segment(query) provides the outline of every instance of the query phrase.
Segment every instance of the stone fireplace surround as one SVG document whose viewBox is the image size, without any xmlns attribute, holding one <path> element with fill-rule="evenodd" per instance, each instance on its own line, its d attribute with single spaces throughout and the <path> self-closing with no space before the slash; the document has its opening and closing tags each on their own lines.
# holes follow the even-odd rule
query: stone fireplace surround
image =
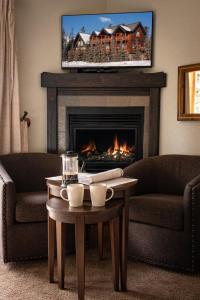
<svg viewBox="0 0 200 300">
<path fill-rule="evenodd" d="M 148 129 L 149 117 L 149 96 L 139 96 L 141 97 L 135 96 L 94 96 L 90 95 L 86 96 L 69 96 L 62 96 L 58 97 L 58 152 L 64 152 L 69 146 L 69 137 L 68 114 L 66 113 L 66 109 L 71 107 L 75 108 L 82 107 L 99 107 L 97 108 L 104 107 L 109 108 L 138 107 L 144 107 L 144 121 L 143 144 L 143 156 L 146 157 L 148 156 L 148 145 L 149 133 Z"/>
<path fill-rule="evenodd" d="M 56 153 L 65 151 L 68 146 L 67 132 L 66 107 L 81 107 L 85 106 L 92 107 L 140 107 L 144 107 L 144 126 L 143 157 L 157 155 L 159 151 L 159 134 L 160 112 L 160 88 L 166 86 L 166 74 L 162 72 L 158 73 L 144 73 L 132 72 L 110 73 L 63 73 L 57 74 L 45 72 L 41 74 L 41 87 L 47 87 L 47 151 L 51 153 Z"/>
</svg>

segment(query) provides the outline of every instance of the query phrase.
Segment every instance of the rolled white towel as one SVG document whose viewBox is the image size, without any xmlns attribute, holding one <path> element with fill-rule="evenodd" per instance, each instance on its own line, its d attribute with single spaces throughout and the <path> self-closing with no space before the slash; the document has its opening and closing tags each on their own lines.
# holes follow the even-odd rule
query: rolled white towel
<svg viewBox="0 0 200 300">
<path fill-rule="evenodd" d="M 121 177 L 123 176 L 123 171 L 121 168 L 118 168 L 114 169 L 102 172 L 96 174 L 84 173 L 79 173 L 78 176 L 78 180 L 79 182 L 84 184 L 88 184 L 88 185 L 92 183 L 104 181 Z"/>
</svg>

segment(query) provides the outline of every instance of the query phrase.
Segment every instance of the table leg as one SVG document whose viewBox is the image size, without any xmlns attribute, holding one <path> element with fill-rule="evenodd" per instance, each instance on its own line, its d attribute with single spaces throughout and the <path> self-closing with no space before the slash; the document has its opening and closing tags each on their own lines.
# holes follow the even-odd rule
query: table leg
<svg viewBox="0 0 200 300">
<path fill-rule="evenodd" d="M 66 224 L 56 221 L 56 229 L 57 247 L 57 265 L 58 281 L 58 285 L 60 289 L 64 289 L 64 283 L 65 257 L 65 242 L 64 225 Z"/>
<path fill-rule="evenodd" d="M 116 217 L 109 222 L 110 230 L 111 247 L 112 259 L 112 267 L 113 279 L 114 287 L 115 291 L 119 291 L 119 217 Z"/>
<path fill-rule="evenodd" d="M 78 290 L 78 298 L 79 300 L 83 300 L 84 299 L 85 283 L 85 221 L 84 216 L 77 216 L 76 219 L 75 229 L 76 249 L 76 262 L 77 274 L 78 284 L 77 282 Z"/>
<path fill-rule="evenodd" d="M 100 222 L 97 224 L 98 228 L 98 246 L 99 258 L 100 260 L 103 259 L 103 246 L 104 230 L 104 226 L 103 222 Z"/>
<path fill-rule="evenodd" d="M 125 190 L 124 193 L 124 205 L 122 211 L 120 223 L 121 231 L 121 245 L 120 264 L 120 273 L 121 285 L 121 289 L 122 291 L 126 291 L 127 289 L 127 250 L 128 238 L 128 234 L 129 214 L 129 209 L 128 205 L 129 197 L 129 190 Z"/>
<path fill-rule="evenodd" d="M 56 222 L 48 216 L 48 273 L 49 281 L 51 284 L 54 280 L 54 273 L 55 255 L 55 245 L 56 227 Z"/>
</svg>

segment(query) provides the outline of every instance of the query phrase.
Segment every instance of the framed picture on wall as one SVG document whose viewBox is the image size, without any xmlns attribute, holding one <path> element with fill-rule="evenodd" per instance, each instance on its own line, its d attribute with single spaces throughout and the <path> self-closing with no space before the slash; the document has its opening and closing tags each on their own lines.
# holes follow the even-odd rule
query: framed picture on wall
<svg viewBox="0 0 200 300">
<path fill-rule="evenodd" d="M 64 15 L 61 17 L 62 35 L 62 68 L 92 68 L 135 67 L 152 67 L 152 42 L 153 12 L 128 12 L 126 13 L 92 14 L 76 15 Z"/>
</svg>

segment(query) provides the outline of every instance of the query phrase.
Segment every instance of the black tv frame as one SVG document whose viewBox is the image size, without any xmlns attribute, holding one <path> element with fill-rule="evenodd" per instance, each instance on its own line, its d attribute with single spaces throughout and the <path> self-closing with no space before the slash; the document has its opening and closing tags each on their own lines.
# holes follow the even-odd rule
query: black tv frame
<svg viewBox="0 0 200 300">
<path fill-rule="evenodd" d="M 153 60 L 154 40 L 154 12 L 150 10 L 146 10 L 148 11 L 140 11 L 120 12 L 104 13 L 84 14 L 65 14 L 61 15 L 61 69 L 64 70 L 69 70 L 72 72 L 106 72 L 114 72 L 114 73 L 119 71 L 122 70 L 122 71 L 126 69 L 138 69 L 140 70 L 144 68 L 145 69 L 151 68 L 155 65 L 153 65 Z M 152 23 L 151 42 L 151 55 L 150 59 L 151 63 L 149 66 L 103 66 L 85 66 L 69 67 L 71 66 L 63 67 L 62 64 L 62 55 L 63 51 L 62 38 L 62 28 L 63 28 L 62 24 L 62 20 L 64 16 L 75 16 L 94 15 L 104 15 L 109 14 L 107 15 L 114 14 L 125 14 L 127 13 L 151 13 L 152 15 Z"/>
</svg>

